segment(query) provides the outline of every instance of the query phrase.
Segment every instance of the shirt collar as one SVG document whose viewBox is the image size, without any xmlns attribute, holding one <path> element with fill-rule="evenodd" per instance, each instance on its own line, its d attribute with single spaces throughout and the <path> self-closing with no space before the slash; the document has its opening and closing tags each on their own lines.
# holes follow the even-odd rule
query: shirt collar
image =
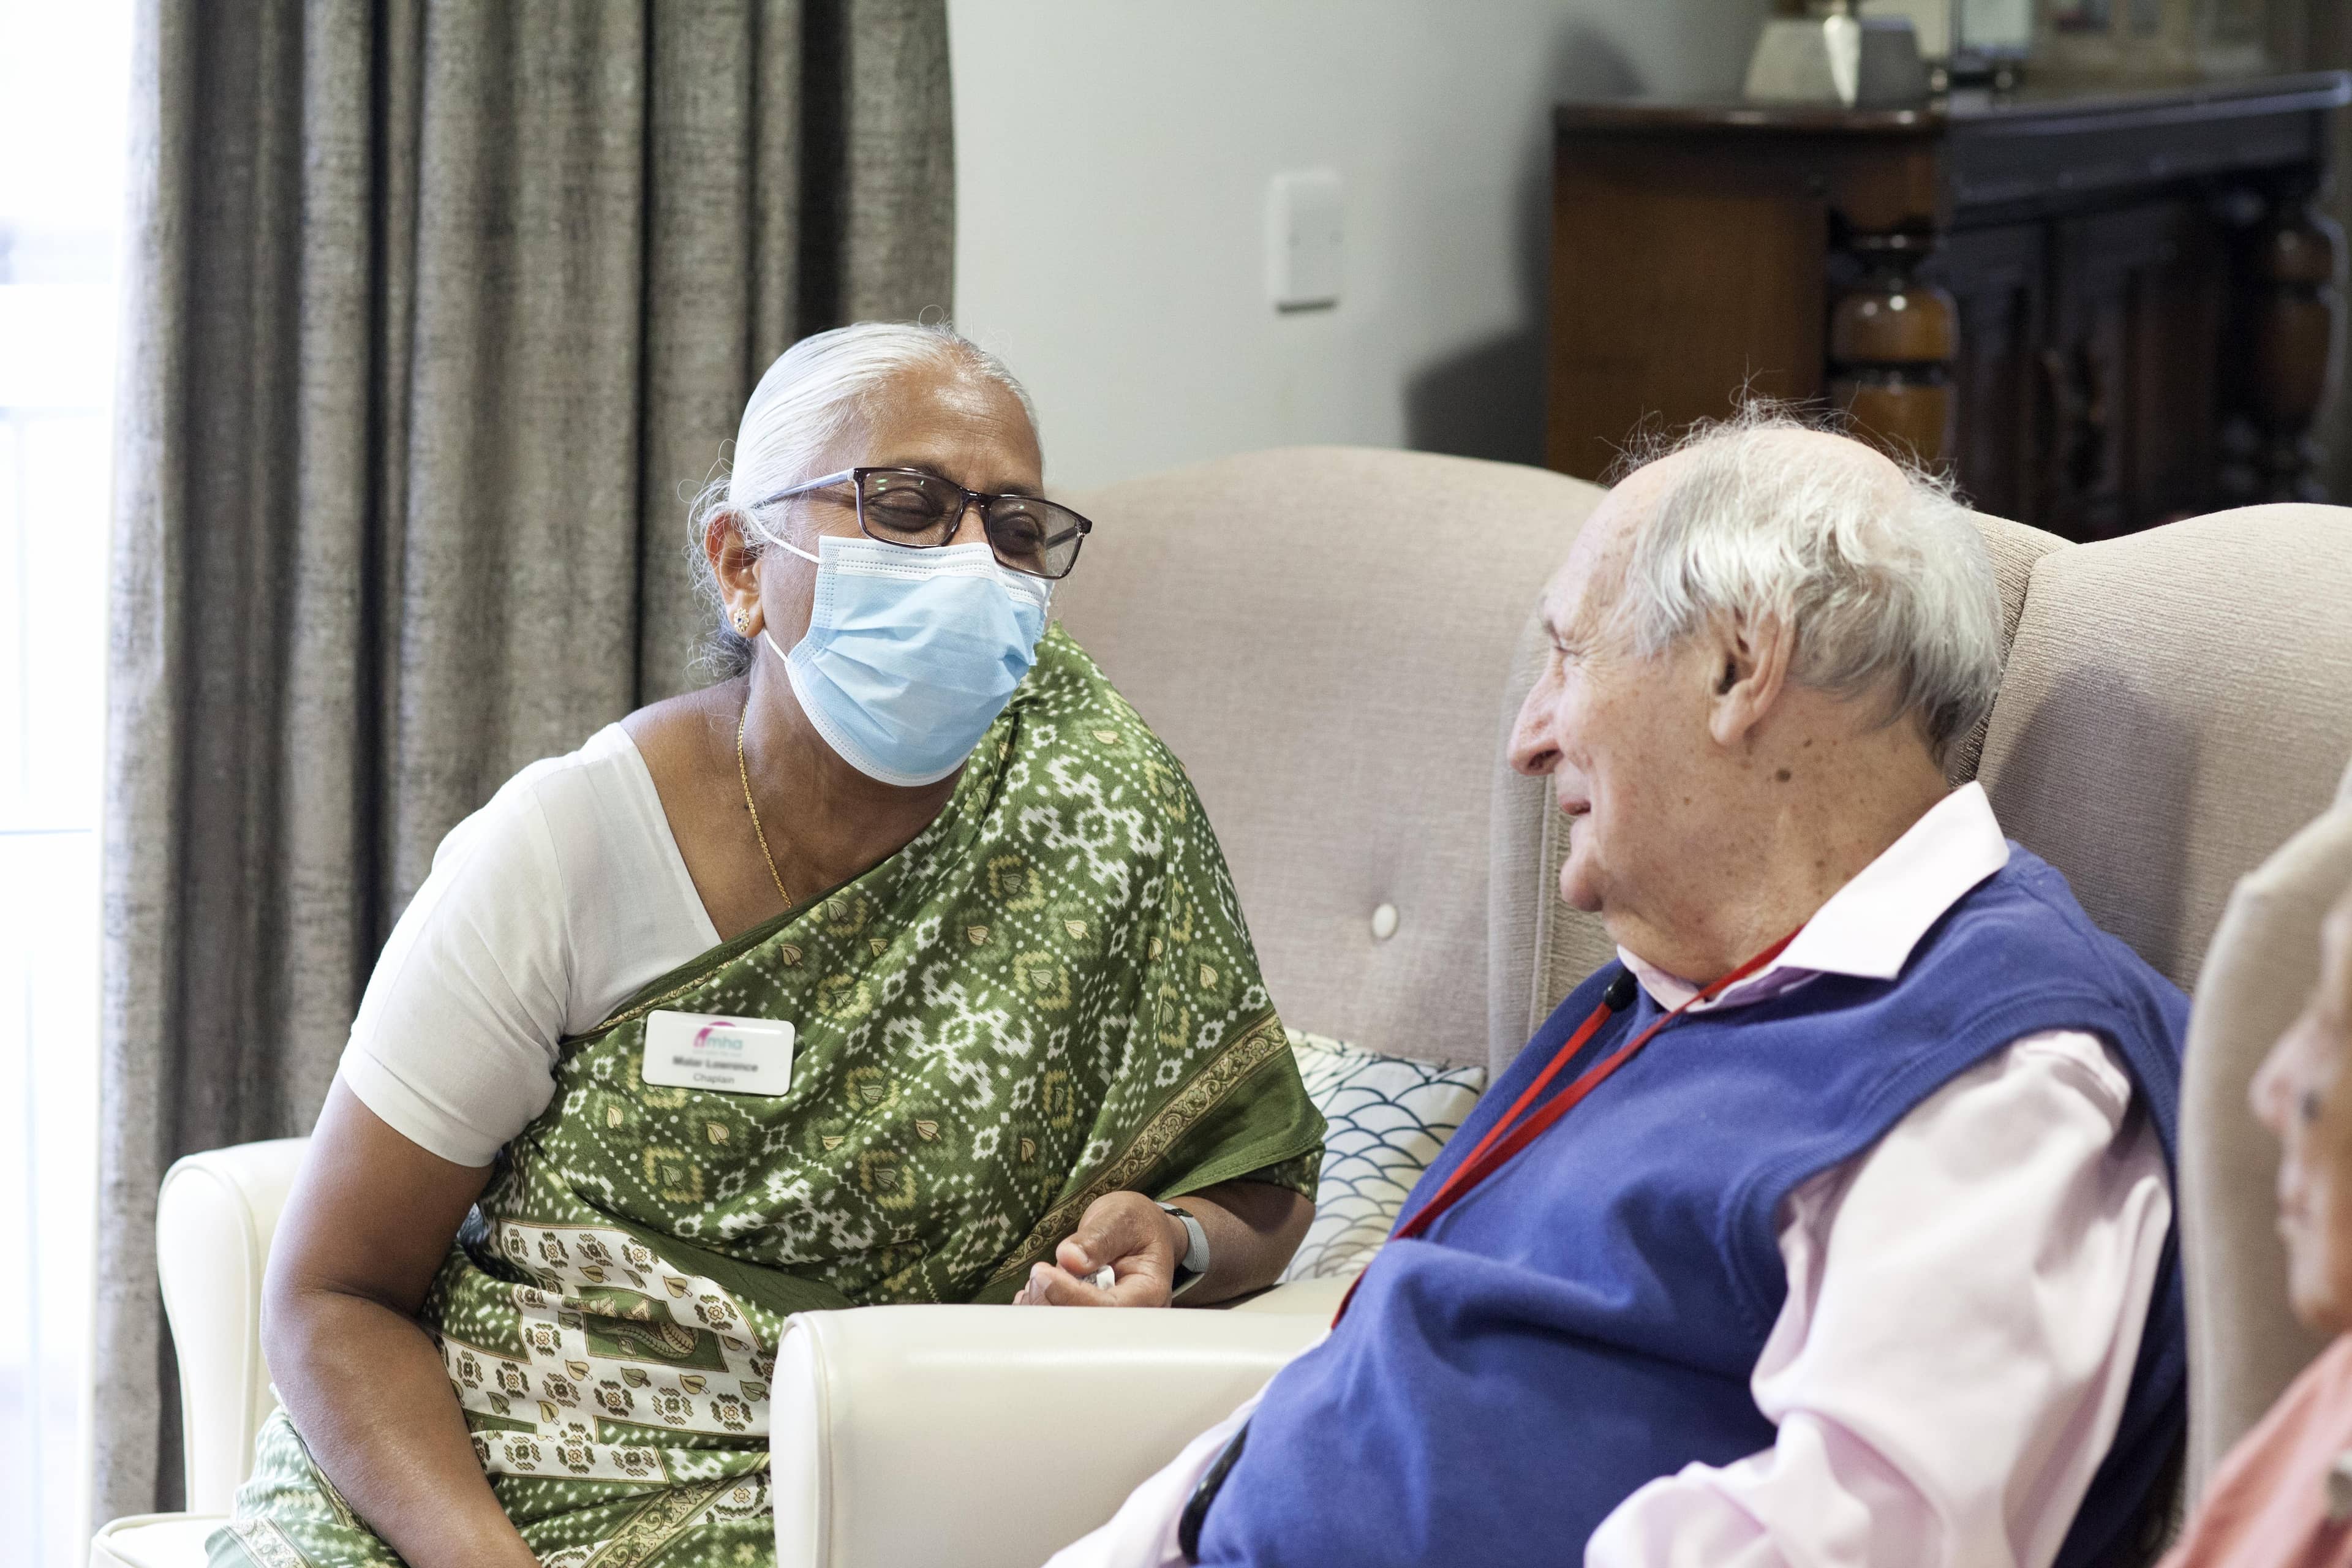
<svg viewBox="0 0 2352 1568">
<path fill-rule="evenodd" d="M 1927 930 L 1975 886 L 2005 866 L 2010 848 L 1981 785 L 1973 781 L 1948 794 L 1823 904 L 1775 961 L 1696 1010 L 1761 1001 L 1822 973 L 1889 981 L 1895 977 Z M 1671 1008 L 1688 1001 L 1701 987 L 1656 967 L 1621 947 L 1618 957 L 1661 1007 Z"/>
</svg>

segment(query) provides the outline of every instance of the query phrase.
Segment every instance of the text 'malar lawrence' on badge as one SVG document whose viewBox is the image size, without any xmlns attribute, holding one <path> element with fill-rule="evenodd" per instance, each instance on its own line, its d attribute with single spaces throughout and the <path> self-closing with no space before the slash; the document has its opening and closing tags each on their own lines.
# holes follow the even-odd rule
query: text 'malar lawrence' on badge
<svg viewBox="0 0 2352 1568">
<path fill-rule="evenodd" d="M 794 1025 L 784 1021 L 656 1010 L 647 1016 L 641 1074 L 647 1085 L 748 1094 L 782 1095 L 790 1086 L 795 1036 Z"/>
</svg>

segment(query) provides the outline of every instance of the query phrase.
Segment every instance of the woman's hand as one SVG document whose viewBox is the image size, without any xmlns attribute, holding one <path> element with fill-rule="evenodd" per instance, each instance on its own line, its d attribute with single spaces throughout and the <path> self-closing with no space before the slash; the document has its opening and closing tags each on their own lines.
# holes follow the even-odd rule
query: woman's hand
<svg viewBox="0 0 2352 1568">
<path fill-rule="evenodd" d="M 1185 1226 L 1142 1193 L 1124 1191 L 1106 1194 L 1089 1206 L 1074 1233 L 1057 1247 L 1055 1263 L 1036 1263 L 1015 1304 L 1134 1307 L 1168 1307 L 1179 1266 L 1190 1246 Z M 1313 1218 L 1313 1205 L 1303 1195 L 1286 1188 L 1241 1178 L 1185 1194 L 1179 1200 L 1203 1228 L 1211 1267 L 1182 1300 L 1185 1306 L 1207 1305 L 1271 1286 L 1293 1254 Z M 1108 1286 L 1096 1286 L 1087 1279 L 1108 1266 L 1115 1277 Z"/>
<path fill-rule="evenodd" d="M 1190 1242 L 1182 1225 L 1140 1192 L 1122 1191 L 1105 1194 L 1089 1205 L 1074 1233 L 1057 1247 L 1055 1263 L 1034 1264 L 1028 1283 L 1014 1299 L 1016 1304 L 1109 1307 L 1165 1307 L 1170 1304 L 1177 1268 Z M 1114 1280 L 1106 1287 L 1090 1283 L 1088 1279 L 1108 1266 L 1113 1271 Z"/>
</svg>

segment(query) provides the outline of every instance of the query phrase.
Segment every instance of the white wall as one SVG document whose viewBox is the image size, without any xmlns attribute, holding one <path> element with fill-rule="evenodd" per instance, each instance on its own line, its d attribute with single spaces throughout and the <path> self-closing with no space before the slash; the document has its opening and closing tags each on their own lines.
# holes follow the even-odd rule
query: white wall
<svg viewBox="0 0 2352 1568">
<path fill-rule="evenodd" d="M 949 0 L 959 176 L 955 314 L 960 327 L 1003 355 L 1038 399 L 1051 482 L 1076 488 L 1235 450 L 1318 441 L 1412 447 L 1535 462 L 1540 452 L 1544 270 L 1549 235 L 1550 105 L 1559 97 L 1727 93 L 1735 89 L 1769 0 Z M 1271 174 L 1317 165 L 1338 169 L 1347 183 L 1346 288 L 1336 309 L 1279 315 L 1267 300 L 1263 276 L 1263 205 Z"/>
</svg>

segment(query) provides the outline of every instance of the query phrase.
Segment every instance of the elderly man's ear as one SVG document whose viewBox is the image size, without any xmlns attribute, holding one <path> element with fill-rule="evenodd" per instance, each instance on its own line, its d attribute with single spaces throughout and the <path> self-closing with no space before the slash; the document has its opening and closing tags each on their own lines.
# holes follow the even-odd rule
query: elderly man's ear
<svg viewBox="0 0 2352 1568">
<path fill-rule="evenodd" d="M 1702 640 L 1711 657 L 1708 731 L 1715 743 L 1736 755 L 1745 754 L 1754 743 L 1759 727 L 1778 705 L 1785 689 L 1795 650 L 1795 638 L 1789 623 L 1775 616 L 1760 615 L 1746 618 L 1718 617 Z"/>
</svg>

